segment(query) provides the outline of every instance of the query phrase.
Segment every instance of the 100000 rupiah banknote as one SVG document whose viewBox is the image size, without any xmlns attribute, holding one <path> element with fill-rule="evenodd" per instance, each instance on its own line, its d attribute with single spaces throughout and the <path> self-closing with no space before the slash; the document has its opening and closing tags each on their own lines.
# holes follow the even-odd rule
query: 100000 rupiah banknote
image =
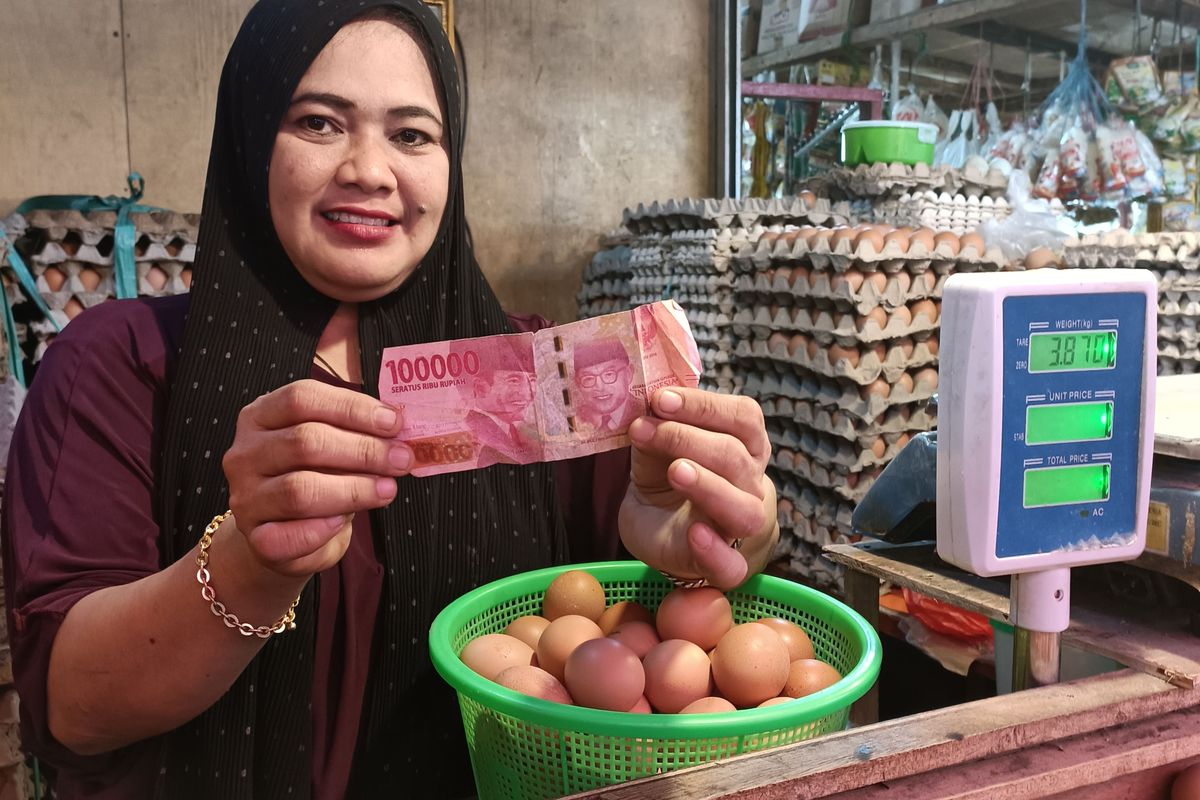
<svg viewBox="0 0 1200 800">
<path fill-rule="evenodd" d="M 674 301 L 662 301 L 624 312 L 537 331 L 385 349 L 379 384 L 381 400 L 402 409 L 405 426 L 399 437 L 415 454 L 414 476 L 425 476 L 484 467 L 498 463 L 522 464 L 579 457 L 628 445 L 628 424 L 647 413 L 647 397 L 666 386 L 697 386 L 700 372 L 700 356 L 683 311 Z"/>
</svg>

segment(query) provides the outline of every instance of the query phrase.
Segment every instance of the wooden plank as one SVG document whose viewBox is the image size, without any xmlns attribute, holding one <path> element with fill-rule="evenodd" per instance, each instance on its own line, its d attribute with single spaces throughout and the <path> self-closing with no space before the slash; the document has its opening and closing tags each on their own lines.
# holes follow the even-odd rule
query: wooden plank
<svg viewBox="0 0 1200 800">
<path fill-rule="evenodd" d="M 1121 618 L 1074 602 L 1071 612 L 1071 626 L 1063 633 L 1062 641 L 1084 651 L 1102 655 L 1182 687 L 1190 688 L 1200 682 L 1200 638 L 1189 633 L 1160 629 L 1157 616 L 1126 609 Z M 883 543 L 866 543 L 858 545 L 830 545 L 824 553 L 831 560 L 999 621 L 1010 622 L 1007 586 L 1002 582 L 969 574 L 940 561 L 929 543 L 890 545 Z"/>
<path fill-rule="evenodd" d="M 146 203 L 191 212 L 201 209 L 219 79 L 227 51 L 254 0 L 206 0 L 200 3 L 183 0 L 123 0 L 125 22 L 131 164 L 147 181 Z"/>
<path fill-rule="evenodd" d="M 1200 461 L 1200 415 L 1196 414 L 1200 399 L 1200 373 L 1191 375 L 1161 376 L 1157 379 L 1155 417 L 1155 453 Z"/>
<path fill-rule="evenodd" d="M 1200 755 L 1200 708 L 1193 707 L 1131 724 L 1100 730 L 987 759 L 832 795 L 828 800 L 1023 800 L 1090 788 L 1093 800 L 1113 797 L 1109 785 L 1119 779 L 1164 766 L 1179 764 Z"/>
<path fill-rule="evenodd" d="M 863 48 L 921 30 L 975 22 L 1002 14 L 1016 13 L 1043 5 L 1046 0 L 955 0 L 946 3 L 887 20 L 858 27 L 851 32 L 850 45 Z M 814 60 L 841 49 L 843 40 L 841 32 L 786 47 L 744 60 L 742 66 L 742 74 L 748 77 L 768 70 L 782 68 L 798 62 Z"/>
<path fill-rule="evenodd" d="M 1010 753 L 1124 723 L 1148 719 L 1200 705 L 1200 691 L 1173 688 L 1152 677 L 1129 669 L 1087 679 L 999 696 L 842 732 L 812 740 L 573 796 L 578 800 L 660 800 L 664 798 L 690 798 L 694 800 L 807 800 Z"/>
<path fill-rule="evenodd" d="M 845 585 L 847 603 L 864 618 L 874 629 L 878 630 L 880 613 L 879 600 L 880 583 L 876 577 L 856 570 L 848 570 L 845 574 Z M 850 713 L 850 722 L 855 725 L 866 725 L 879 721 L 879 684 L 877 680 L 865 695 L 853 704 Z"/>
<path fill-rule="evenodd" d="M 119 0 L 93 0 L 81 4 L 78 0 L 0 0 L 0 19 L 5 35 L 0 55 L 0 151 L 3 155 L 3 179 L 0 183 L 0 216 L 20 201 L 34 194 L 75 193 L 115 194 L 123 192 L 128 166 Z"/>
</svg>

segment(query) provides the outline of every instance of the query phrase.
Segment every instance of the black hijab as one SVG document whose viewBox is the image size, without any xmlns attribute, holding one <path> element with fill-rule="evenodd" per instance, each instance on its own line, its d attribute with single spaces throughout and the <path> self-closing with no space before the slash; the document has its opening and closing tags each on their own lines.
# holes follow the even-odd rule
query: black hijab
<svg viewBox="0 0 1200 800">
<path fill-rule="evenodd" d="M 158 488 L 164 565 L 192 549 L 207 523 L 229 505 L 221 458 L 232 442 L 239 410 L 256 397 L 309 375 L 316 343 L 337 305 L 303 282 L 280 246 L 269 217 L 267 179 L 275 135 L 295 89 L 314 58 L 342 26 L 372 9 L 387 6 L 407 12 L 423 36 L 443 103 L 451 167 L 448 203 L 435 243 L 411 278 L 393 294 L 359 308 L 359 336 L 365 389 L 375 396 L 383 347 L 511 332 L 507 318 L 477 265 L 469 244 L 461 188 L 462 133 L 459 84 L 453 55 L 437 17 L 418 0 L 260 0 L 247 15 L 222 72 L 184 344 L 171 385 Z M 452 599 L 493 578 L 565 560 L 566 548 L 549 466 L 501 467 L 428 479 L 400 479 L 396 501 L 370 516 L 375 549 L 386 571 L 350 794 L 362 797 L 447 797 L 470 790 L 461 723 L 452 693 L 433 672 L 426 639 L 433 616 Z M 159 797 L 235 800 L 308 797 L 311 789 L 311 697 L 317 582 L 305 589 L 297 614 L 297 630 L 273 637 L 220 702 L 164 739 Z"/>
</svg>

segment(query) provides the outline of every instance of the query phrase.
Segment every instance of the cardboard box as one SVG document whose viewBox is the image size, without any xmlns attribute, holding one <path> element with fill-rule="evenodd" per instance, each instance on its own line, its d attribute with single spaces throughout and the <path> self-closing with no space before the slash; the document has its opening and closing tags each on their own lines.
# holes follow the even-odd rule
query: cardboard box
<svg viewBox="0 0 1200 800">
<path fill-rule="evenodd" d="M 758 45 L 758 55 L 806 40 L 844 31 L 847 26 L 856 26 L 867 22 L 869 8 L 863 0 L 763 0 Z"/>
<path fill-rule="evenodd" d="M 743 59 L 751 57 L 757 54 L 762 10 L 762 0 L 750 0 L 750 2 L 740 7 L 738 16 L 741 53 Z"/>
</svg>

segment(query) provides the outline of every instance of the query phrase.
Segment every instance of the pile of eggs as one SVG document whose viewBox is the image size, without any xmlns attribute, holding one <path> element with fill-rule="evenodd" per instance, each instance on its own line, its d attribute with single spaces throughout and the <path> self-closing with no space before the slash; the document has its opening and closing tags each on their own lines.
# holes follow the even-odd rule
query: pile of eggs
<svg viewBox="0 0 1200 800">
<path fill-rule="evenodd" d="M 655 614 L 631 600 L 607 604 L 602 585 L 587 571 L 569 570 L 556 577 L 544 594 L 542 614 L 515 618 L 502 633 L 484 634 L 467 643 L 460 656 L 465 665 L 480 675 L 517 692 L 550 701 L 612 711 L 638 713 L 713 713 L 778 704 L 811 694 L 839 682 L 842 676 L 829 664 L 816 658 L 809 635 L 799 626 L 781 618 L 764 618 L 751 623 L 734 624 L 731 605 L 725 595 L 715 588 L 675 589 L 666 596 Z"/>
</svg>

